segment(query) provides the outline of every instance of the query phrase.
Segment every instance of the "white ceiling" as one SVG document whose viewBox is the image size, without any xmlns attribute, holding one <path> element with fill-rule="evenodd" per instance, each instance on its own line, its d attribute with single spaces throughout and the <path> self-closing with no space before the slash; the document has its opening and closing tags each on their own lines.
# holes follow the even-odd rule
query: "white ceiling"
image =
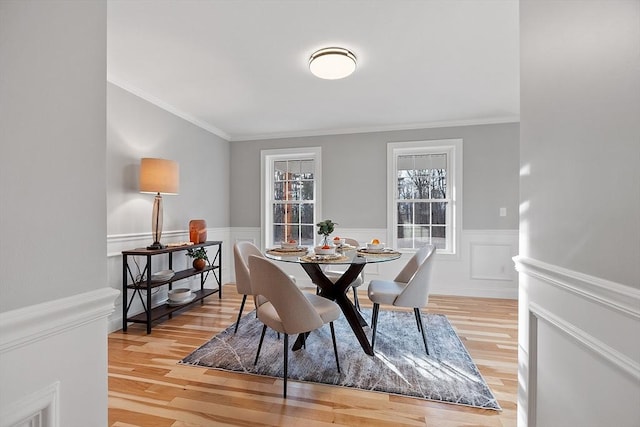
<svg viewBox="0 0 640 427">
<path fill-rule="evenodd" d="M 517 121 L 519 117 L 519 41 L 517 0 L 366 0 L 362 1 L 314 0 L 198 0 L 108 0 L 108 77 L 109 81 L 231 141 L 264 138 L 418 128 L 447 125 Z M 358 57 L 358 70 L 346 79 L 329 81 L 316 78 L 308 71 L 308 58 L 317 48 L 338 46 L 350 49 Z"/>
</svg>

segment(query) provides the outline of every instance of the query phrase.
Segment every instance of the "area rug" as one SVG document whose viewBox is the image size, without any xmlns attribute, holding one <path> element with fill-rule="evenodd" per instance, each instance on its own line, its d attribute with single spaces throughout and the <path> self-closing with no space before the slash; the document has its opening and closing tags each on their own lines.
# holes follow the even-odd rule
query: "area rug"
<svg viewBox="0 0 640 427">
<path fill-rule="evenodd" d="M 413 312 L 404 312 L 380 310 L 374 356 L 365 355 L 343 316 L 334 322 L 341 372 L 337 372 L 331 338 L 330 329 L 328 325 L 310 333 L 305 348 L 294 352 L 289 350 L 289 380 L 294 380 L 326 384 L 394 394 L 486 409 L 501 410 L 497 400 L 482 377 L 467 351 L 445 316 L 437 314 L 423 314 L 430 354 L 426 355 Z M 274 331 L 268 329 L 257 365 L 253 365 L 263 324 L 255 316 L 255 312 L 251 312 L 241 319 L 237 334 L 233 334 L 234 324 L 186 357 L 179 363 L 223 370 L 283 378 L 283 339 L 278 339 Z M 363 310 L 363 317 L 368 320 L 371 314 L 370 310 Z M 365 331 L 370 338 L 371 330 L 365 326 Z M 295 339 L 293 335 L 289 341 L 291 345 Z"/>
</svg>

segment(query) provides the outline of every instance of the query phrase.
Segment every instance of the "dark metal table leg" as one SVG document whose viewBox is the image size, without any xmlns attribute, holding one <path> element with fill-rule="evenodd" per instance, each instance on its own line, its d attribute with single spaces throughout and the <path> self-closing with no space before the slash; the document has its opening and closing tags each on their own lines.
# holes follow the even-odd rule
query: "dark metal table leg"
<svg viewBox="0 0 640 427">
<path fill-rule="evenodd" d="M 301 264 L 303 268 L 312 280 L 321 290 L 319 295 L 334 301 L 338 304 L 365 353 L 372 356 L 374 355 L 373 351 L 364 331 L 363 326 L 368 325 L 348 298 L 346 292 L 351 284 L 364 268 L 365 264 L 351 264 L 345 273 L 334 283 L 326 277 L 319 264 L 310 264 Z M 301 348 L 304 339 L 299 335 L 293 347 L 293 351 Z"/>
</svg>

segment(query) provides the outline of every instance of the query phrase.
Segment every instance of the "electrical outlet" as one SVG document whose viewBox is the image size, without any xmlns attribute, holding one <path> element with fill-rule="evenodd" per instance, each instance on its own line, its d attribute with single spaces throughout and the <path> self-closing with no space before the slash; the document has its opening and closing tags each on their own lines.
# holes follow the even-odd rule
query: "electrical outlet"
<svg viewBox="0 0 640 427">
<path fill-rule="evenodd" d="M 499 215 L 502 217 L 506 217 L 507 215 L 507 208 L 505 207 L 501 207 L 499 211 Z"/>
</svg>

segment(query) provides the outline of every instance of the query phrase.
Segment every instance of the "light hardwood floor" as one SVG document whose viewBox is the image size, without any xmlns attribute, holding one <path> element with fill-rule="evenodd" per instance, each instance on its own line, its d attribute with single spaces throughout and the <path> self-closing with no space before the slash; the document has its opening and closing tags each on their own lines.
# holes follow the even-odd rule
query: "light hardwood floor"
<svg viewBox="0 0 640 427">
<path fill-rule="evenodd" d="M 289 381 L 287 400 L 281 398 L 282 380 L 181 365 L 177 362 L 235 321 L 241 299 L 233 285 L 224 285 L 222 301 L 216 295 L 155 326 L 148 336 L 143 325 L 132 325 L 125 334 L 119 331 L 110 334 L 108 339 L 109 427 L 145 426 L 168 427 L 234 425 L 239 426 L 276 425 L 309 427 L 333 424 L 348 426 L 515 426 L 517 394 L 517 301 L 431 295 L 428 311 L 447 315 L 502 407 L 502 412 L 478 409 L 379 393 Z M 365 294 L 360 299 L 364 306 L 366 298 Z M 249 310 L 254 308 L 248 300 Z"/>
</svg>

